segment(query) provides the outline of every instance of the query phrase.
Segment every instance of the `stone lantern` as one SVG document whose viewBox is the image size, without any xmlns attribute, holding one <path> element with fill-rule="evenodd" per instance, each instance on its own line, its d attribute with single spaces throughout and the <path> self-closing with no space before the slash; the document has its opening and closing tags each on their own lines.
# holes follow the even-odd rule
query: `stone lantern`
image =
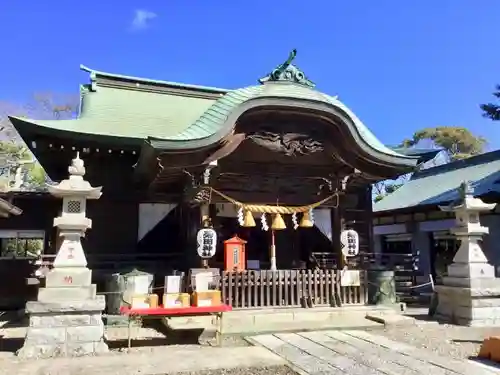
<svg viewBox="0 0 500 375">
<path fill-rule="evenodd" d="M 86 355 L 109 351 L 104 341 L 104 326 L 100 315 L 105 307 L 105 296 L 96 296 L 96 285 L 91 283 L 91 271 L 87 267 L 87 262 L 80 239 L 92 225 L 92 220 L 86 217 L 86 204 L 88 199 L 99 199 L 101 195 L 101 187 L 94 188 L 83 177 L 85 173 L 84 161 L 77 155 L 68 169 L 70 177 L 56 185 L 48 185 L 50 194 L 63 200 L 62 214 L 54 219 L 54 226 L 58 228 L 58 250 L 52 269 L 46 276 L 46 284 L 44 288 L 40 288 L 37 301 L 27 302 L 26 310 L 30 317 L 30 323 L 23 347 L 19 350 L 18 355 L 24 357 L 42 357 Z"/>
<path fill-rule="evenodd" d="M 481 248 L 480 242 L 485 234 L 489 233 L 488 228 L 481 225 L 479 216 L 480 212 L 488 212 L 495 208 L 496 204 L 486 204 L 481 199 L 473 197 L 473 190 L 469 182 L 464 182 L 460 187 L 460 199 L 446 207 L 440 207 L 442 211 L 454 212 L 456 216 L 456 226 L 450 230 L 460 242 L 460 246 L 453 259 L 453 263 L 449 265 L 447 275 L 443 279 L 443 285 L 437 285 L 435 289 L 438 298 L 437 317 L 457 324 L 478 326 L 487 325 L 500 325 L 500 316 L 498 312 L 500 305 L 500 280 L 495 277 L 494 267 L 488 261 Z"/>
</svg>

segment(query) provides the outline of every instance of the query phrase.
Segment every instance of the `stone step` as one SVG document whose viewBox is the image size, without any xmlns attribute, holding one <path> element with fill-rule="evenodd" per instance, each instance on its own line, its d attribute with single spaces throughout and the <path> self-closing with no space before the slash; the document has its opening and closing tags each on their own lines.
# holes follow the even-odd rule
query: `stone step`
<svg viewBox="0 0 500 375">
<path fill-rule="evenodd" d="M 366 319 L 368 319 L 378 323 L 383 324 L 386 326 L 407 326 L 416 325 L 417 323 L 416 319 L 412 317 L 401 315 L 403 314 L 398 314 L 394 312 L 393 313 L 389 313 L 373 312 L 375 313 L 370 313 L 366 315 Z"/>
<path fill-rule="evenodd" d="M 40 288 L 38 292 L 38 302 L 46 302 L 66 300 L 86 300 L 95 298 L 96 294 L 96 285 L 94 284 L 89 286 L 75 287 L 62 287 L 44 288 Z"/>
<path fill-rule="evenodd" d="M 239 334 L 244 333 L 248 334 L 268 332 L 279 332 L 318 329 L 359 329 L 381 327 L 380 323 L 366 319 L 365 315 L 371 311 L 390 310 L 377 308 L 370 309 L 354 307 L 297 309 L 289 308 L 266 310 L 243 310 L 224 313 L 222 328 L 222 334 Z M 210 328 L 215 324 L 212 317 L 178 317 L 163 320 L 165 324 L 172 330 Z"/>
</svg>

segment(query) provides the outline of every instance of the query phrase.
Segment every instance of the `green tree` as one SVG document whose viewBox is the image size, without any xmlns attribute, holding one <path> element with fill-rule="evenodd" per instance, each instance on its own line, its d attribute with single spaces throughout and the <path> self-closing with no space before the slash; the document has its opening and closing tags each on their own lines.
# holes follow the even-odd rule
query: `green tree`
<svg viewBox="0 0 500 375">
<path fill-rule="evenodd" d="M 21 178 L 22 182 L 26 183 L 32 188 L 36 189 L 42 187 L 46 180 L 45 172 L 39 163 L 36 162 L 31 153 L 23 144 L 13 141 L 3 140 L 5 141 L 0 141 L 0 171 L 1 169 L 0 184 L 3 190 L 7 190 L 15 186 L 16 182 L 16 178 Z M 18 170 L 20 168 L 21 176 L 17 176 Z"/>
<path fill-rule="evenodd" d="M 439 148 L 443 150 L 435 159 L 420 166 L 420 169 L 428 168 L 451 161 L 463 159 L 483 153 L 486 146 L 486 141 L 483 137 L 477 136 L 464 127 L 436 127 L 434 128 L 425 128 L 414 133 L 412 137 L 403 141 L 398 147 L 410 148 L 411 147 L 434 148 Z M 392 193 L 402 186 L 411 176 L 411 174 L 401 176 L 395 180 L 382 181 L 373 185 L 373 198 L 374 202 L 380 201 L 387 195 Z"/>
<path fill-rule="evenodd" d="M 43 247 L 43 239 L 36 239 L 14 238 L 10 238 L 8 239 L 4 239 L 1 244 L 1 255 L 5 257 L 9 256 L 14 257 L 38 257 L 42 251 Z"/>
<path fill-rule="evenodd" d="M 381 200 L 386 196 L 392 193 L 402 186 L 403 186 L 405 182 L 409 179 L 410 175 L 401 176 L 398 180 L 390 181 L 382 181 L 377 183 L 373 185 L 373 193 L 374 191 L 373 202 L 377 202 Z"/>
<path fill-rule="evenodd" d="M 489 104 L 481 104 L 480 107 L 483 112 L 483 117 L 485 117 L 495 121 L 499 121 L 500 119 L 500 105 L 492 103 L 487 103 Z M 500 99 L 500 85 L 496 85 L 495 87 L 495 91 L 493 92 L 493 96 L 498 99 Z"/>
<path fill-rule="evenodd" d="M 483 153 L 487 143 L 485 138 L 475 135 L 467 128 L 455 126 L 441 126 L 443 127 L 426 128 L 415 132 L 411 138 L 404 140 L 399 147 L 411 147 L 424 146 L 441 148 L 449 157 L 451 161 L 463 159 Z"/>
</svg>

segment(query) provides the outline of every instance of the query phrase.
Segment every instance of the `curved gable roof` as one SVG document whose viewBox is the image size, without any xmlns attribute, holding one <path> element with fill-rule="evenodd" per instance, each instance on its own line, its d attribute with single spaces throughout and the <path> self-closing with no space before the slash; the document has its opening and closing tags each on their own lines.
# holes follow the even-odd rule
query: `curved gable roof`
<svg viewBox="0 0 500 375">
<path fill-rule="evenodd" d="M 271 98 L 290 99 L 321 103 L 341 110 L 351 119 L 355 126 L 357 131 L 364 141 L 376 150 L 389 155 L 403 156 L 380 142 L 377 138 L 361 121 L 351 110 L 335 97 L 323 93 L 311 88 L 291 83 L 267 83 L 267 84 L 252 86 L 231 91 L 220 98 L 209 108 L 191 125 L 183 131 L 172 137 L 168 137 L 155 139 L 157 141 L 165 140 L 165 147 L 172 140 L 171 147 L 176 147 L 176 142 L 180 142 L 192 141 L 207 139 L 219 132 L 230 115 L 235 110 L 241 105 L 251 100 Z"/>
<path fill-rule="evenodd" d="M 12 122 L 23 138 L 23 134 L 41 133 L 65 138 L 100 139 L 106 142 L 135 146 L 146 140 L 154 147 L 165 149 L 195 148 L 202 147 L 218 142 L 231 131 L 239 116 L 250 108 L 267 105 L 276 105 L 284 107 L 313 109 L 342 119 L 352 136 L 361 147 L 375 158 L 406 167 L 413 167 L 419 162 L 419 156 L 400 153 L 382 144 L 351 110 L 336 98 L 314 89 L 314 84 L 295 66 L 291 63 L 297 51 L 293 51 L 288 60 L 279 66 L 268 76 L 260 80 L 261 84 L 235 90 L 229 90 L 193 85 L 184 85 L 171 82 L 151 80 L 101 72 L 82 67 L 82 69 L 90 72 L 91 82 L 82 92 L 82 111 L 78 119 L 68 120 L 46 121 L 11 117 Z"/>
</svg>

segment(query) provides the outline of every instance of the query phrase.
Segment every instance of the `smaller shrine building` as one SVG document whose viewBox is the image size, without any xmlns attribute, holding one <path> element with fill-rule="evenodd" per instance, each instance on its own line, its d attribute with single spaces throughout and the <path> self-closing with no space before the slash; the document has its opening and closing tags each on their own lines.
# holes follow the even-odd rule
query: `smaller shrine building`
<svg viewBox="0 0 500 375">
<path fill-rule="evenodd" d="M 439 206 L 447 205 L 459 197 L 459 185 L 465 181 L 470 181 L 475 196 L 488 203 L 500 203 L 500 188 L 498 184 L 500 180 L 500 152 L 498 150 L 416 172 L 403 186 L 374 205 L 374 247 L 378 253 L 386 254 L 395 253 L 399 254 L 412 253 L 419 249 L 421 271 L 436 273 L 436 266 L 444 270 L 446 265 L 450 263 L 459 246 L 457 239 L 449 230 L 455 226 L 455 218 L 452 213 L 440 211 Z M 496 245 L 500 240 L 500 209 L 498 205 L 493 211 L 484 213 L 480 217 L 481 223 L 491 230 L 483 239 L 483 250 L 489 261 L 496 267 L 500 267 L 500 256 L 496 250 Z"/>
</svg>

